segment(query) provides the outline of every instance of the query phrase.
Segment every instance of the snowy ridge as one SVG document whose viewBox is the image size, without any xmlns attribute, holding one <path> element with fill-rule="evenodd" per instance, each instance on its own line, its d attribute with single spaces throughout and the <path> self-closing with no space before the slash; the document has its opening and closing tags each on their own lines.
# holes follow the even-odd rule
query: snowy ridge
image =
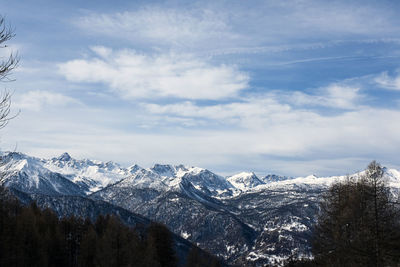
<svg viewBox="0 0 400 267">
<path fill-rule="evenodd" d="M 87 160 L 76 160 L 70 157 L 69 153 L 63 153 L 60 157 L 51 159 L 44 159 L 28 156 L 24 154 L 15 152 L 7 152 L 2 154 L 2 162 L 0 170 L 3 174 L 0 184 L 11 185 L 28 189 L 30 188 L 38 190 L 42 193 L 61 193 L 61 187 L 68 183 L 76 191 L 76 195 L 87 194 L 98 190 L 110 184 L 121 180 L 129 174 L 131 170 L 122 168 L 117 164 L 110 162 L 105 163 L 97 161 Z M 45 190 L 51 190 L 48 192 Z"/>
<path fill-rule="evenodd" d="M 299 177 L 291 179 L 264 184 L 256 188 L 256 190 L 262 190 L 268 188 L 275 188 L 289 186 L 300 186 L 323 187 L 329 187 L 332 183 L 345 181 L 347 179 L 356 179 L 364 175 L 366 171 L 362 171 L 351 175 L 333 176 L 325 177 L 318 177 L 315 175 L 311 175 L 304 177 Z M 400 172 L 394 169 L 383 168 L 384 172 L 383 178 L 386 183 L 391 187 L 396 188 L 400 188 Z"/>
<path fill-rule="evenodd" d="M 270 174 L 266 176 L 259 179 L 265 183 L 275 182 L 282 181 L 286 180 L 293 179 L 293 177 L 282 176 L 273 174 Z"/>
<path fill-rule="evenodd" d="M 104 162 L 86 159 L 81 160 L 77 160 L 71 157 L 68 153 L 64 153 L 58 157 L 50 159 L 44 159 L 28 156 L 24 154 L 15 152 L 5 152 L 2 156 L 2 163 L 0 170 L 4 174 L 0 182 L 8 186 L 12 184 L 21 189 L 25 188 L 29 191 L 34 188 L 38 189 L 41 187 L 40 193 L 49 193 L 59 192 L 60 185 L 48 178 L 56 176 L 66 183 L 71 182 L 81 191 L 78 195 L 93 193 L 112 184 L 117 184 L 118 187 L 150 188 L 162 191 L 175 190 L 180 190 L 182 184 L 189 182 L 198 190 L 208 194 L 217 195 L 236 189 L 224 177 L 217 175 L 205 169 L 197 167 L 188 167 L 181 165 L 174 166 L 157 164 L 150 168 L 144 169 L 137 165 L 133 165 L 127 168 L 123 168 L 118 164 L 111 162 Z M 48 192 L 38 184 L 50 185 L 53 188 Z M 20 179 L 22 174 L 25 179 Z"/>
<path fill-rule="evenodd" d="M 11 152 L 3 152 L 3 163 L 0 167 L 0 171 L 7 174 L 0 181 L 3 185 L 11 182 L 11 177 L 22 175 L 26 178 L 25 185 L 29 188 L 38 188 L 40 182 L 45 183 L 58 192 L 59 185 L 53 180 L 47 182 L 46 177 L 55 177 L 64 178 L 79 186 L 87 194 L 95 192 L 117 182 L 119 187 L 149 188 L 162 191 L 179 191 L 182 185 L 190 182 L 195 189 L 215 197 L 233 197 L 245 192 L 255 192 L 273 188 L 300 186 L 311 186 L 326 187 L 336 181 L 343 181 L 347 176 L 318 177 L 314 175 L 293 178 L 275 175 L 270 175 L 260 178 L 253 172 L 242 172 L 225 178 L 203 168 L 180 165 L 170 165 L 156 164 L 152 167 L 144 169 L 137 165 L 133 165 L 127 168 L 123 168 L 119 164 L 112 162 L 103 162 L 89 159 L 77 160 L 71 157 L 67 152 L 56 158 L 46 159 L 31 157 L 21 153 Z M 391 187 L 400 188 L 400 172 L 394 169 L 385 169 L 385 178 Z M 362 175 L 363 171 L 349 176 L 354 177 Z"/>
<path fill-rule="evenodd" d="M 126 177 L 130 172 L 132 170 L 121 168 L 117 163 L 109 162 L 103 163 L 103 162 L 85 159 L 83 160 L 75 160 L 67 153 L 63 153 L 60 157 L 49 160 L 43 160 L 44 164 L 44 167 L 54 172 L 62 174 L 76 184 L 80 184 L 87 185 L 89 189 L 89 192 L 94 192 L 108 185 L 119 181 Z"/>
<path fill-rule="evenodd" d="M 141 188 L 139 189 L 149 188 L 161 191 L 181 191 L 182 187 L 188 183 L 198 190 L 213 195 L 218 195 L 235 190 L 235 187 L 224 178 L 213 173 L 205 169 L 197 167 L 188 167 L 181 165 L 176 166 L 156 164 L 153 167 L 144 169 L 139 169 L 131 175 L 114 186 L 124 188 Z"/>
</svg>

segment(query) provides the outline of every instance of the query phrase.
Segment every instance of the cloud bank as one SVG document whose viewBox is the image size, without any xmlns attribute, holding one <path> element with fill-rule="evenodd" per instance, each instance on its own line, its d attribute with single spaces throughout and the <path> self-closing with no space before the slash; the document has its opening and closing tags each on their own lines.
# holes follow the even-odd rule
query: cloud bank
<svg viewBox="0 0 400 267">
<path fill-rule="evenodd" d="M 115 52 L 105 47 L 96 47 L 92 48 L 98 55 L 90 59 L 82 59 L 72 60 L 59 65 L 60 73 L 70 81 L 74 82 L 103 83 L 119 94 L 124 98 L 150 98 L 171 97 L 187 99 L 218 99 L 237 96 L 240 91 L 247 88 L 249 79 L 247 74 L 238 70 L 236 66 L 220 65 L 215 66 L 204 60 L 187 55 L 168 54 L 154 55 L 139 54 L 132 50 L 123 50 Z"/>
</svg>

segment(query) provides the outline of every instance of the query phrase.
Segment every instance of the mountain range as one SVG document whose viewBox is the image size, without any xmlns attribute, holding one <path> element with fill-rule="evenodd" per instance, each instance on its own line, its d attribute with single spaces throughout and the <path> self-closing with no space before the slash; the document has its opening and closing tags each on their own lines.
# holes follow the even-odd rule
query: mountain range
<svg viewBox="0 0 400 267">
<path fill-rule="evenodd" d="M 12 189 L 16 196 L 26 202 L 36 200 L 41 207 L 49 207 L 61 216 L 74 214 L 94 218 L 100 214 L 111 213 L 120 216 L 125 223 L 133 225 L 140 223 L 145 224 L 151 220 L 163 223 L 178 236 L 197 245 L 213 254 L 223 258 L 230 264 L 261 266 L 267 264 L 275 265 L 290 257 L 310 257 L 312 228 L 316 221 L 320 196 L 333 182 L 345 179 L 348 176 L 317 177 L 313 175 L 295 178 L 270 174 L 259 178 L 255 173 L 243 172 L 232 176 L 224 177 L 202 168 L 179 165 L 175 166 L 157 164 L 147 169 L 136 165 L 125 168 L 116 163 L 91 160 L 76 160 L 67 153 L 51 159 L 42 159 L 15 152 L 5 152 L 1 154 L 0 184 Z M 398 193 L 400 186 L 400 171 L 385 168 L 384 176 L 394 193 Z M 358 176 L 364 173 L 360 172 L 350 176 Z"/>
</svg>

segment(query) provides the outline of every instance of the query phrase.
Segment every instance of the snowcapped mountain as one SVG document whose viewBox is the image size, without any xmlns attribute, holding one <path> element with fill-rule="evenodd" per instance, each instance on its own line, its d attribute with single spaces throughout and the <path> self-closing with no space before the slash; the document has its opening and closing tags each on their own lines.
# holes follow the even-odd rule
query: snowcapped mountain
<svg viewBox="0 0 400 267">
<path fill-rule="evenodd" d="M 275 182 L 282 181 L 286 180 L 293 179 L 292 177 L 282 176 L 277 175 L 273 174 L 270 174 L 266 176 L 259 179 L 265 183 Z"/>
<path fill-rule="evenodd" d="M 266 183 L 262 181 L 252 172 L 250 173 L 248 172 L 244 172 L 228 177 L 227 179 L 234 187 L 243 191 L 245 191 L 253 188 L 259 185 L 264 184 Z"/>
<path fill-rule="evenodd" d="M 78 207 L 79 198 L 86 204 L 78 212 L 88 212 L 87 216 L 94 216 L 98 210 L 97 205 L 102 205 L 104 211 L 104 202 L 165 224 L 174 232 L 179 235 L 216 255 L 223 257 L 230 263 L 261 266 L 268 264 L 277 265 L 279 260 L 294 256 L 310 256 L 310 240 L 312 228 L 316 221 L 320 196 L 333 182 L 347 179 L 347 176 L 319 177 L 314 175 L 294 178 L 275 175 L 269 175 L 259 178 L 255 173 L 245 172 L 224 178 L 204 168 L 179 165 L 175 166 L 157 164 L 150 168 L 142 168 L 136 164 L 126 168 L 112 162 L 103 162 L 85 159 L 81 160 L 73 159 L 67 152 L 54 159 L 42 159 L 28 156 L 21 153 L 10 152 L 2 154 L 0 168 L 0 183 L 19 192 L 29 194 L 31 198 L 42 201 L 42 206 L 63 210 L 73 207 Z M 390 186 L 400 192 L 400 172 L 393 169 L 384 169 L 384 176 Z M 364 174 L 360 172 L 350 176 L 356 177 Z"/>
<path fill-rule="evenodd" d="M 318 177 L 314 175 L 296 178 L 274 175 L 269 175 L 259 178 L 254 172 L 242 172 L 225 178 L 203 168 L 180 165 L 175 166 L 158 164 L 146 169 L 136 165 L 125 168 L 114 162 L 103 162 L 89 159 L 77 160 L 71 157 L 68 153 L 64 153 L 58 157 L 50 159 L 42 159 L 15 152 L 5 152 L 1 154 L 2 162 L 0 169 L 2 175 L 0 183 L 8 186 L 20 184 L 31 190 L 35 188 L 41 192 L 49 191 L 54 193 L 79 195 L 92 193 L 113 184 L 117 187 L 145 188 L 163 191 L 181 191 L 189 183 L 198 191 L 214 197 L 232 197 L 245 192 L 264 190 L 271 187 L 294 186 L 308 185 L 313 186 L 329 186 L 332 182 L 344 179 L 348 176 Z M 400 187 L 400 171 L 385 168 L 385 178 L 392 187 Z M 360 172 L 350 176 L 358 176 L 364 173 Z M 67 191 L 62 191 L 67 187 L 69 187 Z"/>
<path fill-rule="evenodd" d="M 17 181 L 21 181 L 29 190 L 40 189 L 42 193 L 51 192 L 56 193 L 63 187 L 58 185 L 58 183 L 66 183 L 70 185 L 80 192 L 72 193 L 79 195 L 83 193 L 88 194 L 95 192 L 111 184 L 118 183 L 120 187 L 152 188 L 160 190 L 179 190 L 188 179 L 192 185 L 198 189 L 210 194 L 217 195 L 235 189 L 224 177 L 214 174 L 208 170 L 196 167 L 186 167 L 182 165 L 177 166 L 157 164 L 150 168 L 144 169 L 137 165 L 133 165 L 127 168 L 123 168 L 119 164 L 111 162 L 103 162 L 89 159 L 77 160 L 71 157 L 68 153 L 64 153 L 56 158 L 48 159 L 44 159 L 33 157 L 17 152 L 4 152 L 1 157 L 2 159 L 0 170 L 3 174 L 0 183 L 8 186 Z"/>
<path fill-rule="evenodd" d="M 8 153 L 2 156 L 2 163 L 0 167 L 0 171 L 1 175 L 0 180 L 0 184 L 23 191 L 23 192 L 38 193 L 50 195 L 83 195 L 83 191 L 81 187 L 58 173 L 51 171 L 43 166 L 44 165 L 41 159 L 30 157 L 20 153 Z"/>
<path fill-rule="evenodd" d="M 90 160 L 86 159 L 82 160 L 75 160 L 67 153 L 63 153 L 60 157 L 49 160 L 42 160 L 43 166 L 53 172 L 59 173 L 75 183 L 78 184 L 87 189 L 86 193 L 94 192 L 110 184 L 120 181 L 132 172 L 137 170 L 138 167 L 133 167 L 129 169 L 121 168 L 118 164 L 111 162 L 104 163 L 99 161 Z"/>
<path fill-rule="evenodd" d="M 159 191 L 174 191 L 181 192 L 185 191 L 188 184 L 203 193 L 215 196 L 226 194 L 231 194 L 236 188 L 223 177 L 215 174 L 208 170 L 196 167 L 186 167 L 182 165 L 177 166 L 156 164 L 152 167 L 147 169 L 139 168 L 129 176 L 114 185 L 115 189 L 116 188 L 153 189 Z"/>
<path fill-rule="evenodd" d="M 2 176 L 0 179 L 0 183 L 10 187 L 14 187 L 23 191 L 35 192 L 53 195 L 85 195 L 98 190 L 108 185 L 119 181 L 126 177 L 132 172 L 137 171 L 138 167 L 133 166 L 127 169 L 121 168 L 118 164 L 111 162 L 104 163 L 99 161 L 86 160 L 75 160 L 67 153 L 63 153 L 60 157 L 51 159 L 42 159 L 15 152 L 6 152 L 1 156 L 2 162 L 0 169 Z"/>
</svg>

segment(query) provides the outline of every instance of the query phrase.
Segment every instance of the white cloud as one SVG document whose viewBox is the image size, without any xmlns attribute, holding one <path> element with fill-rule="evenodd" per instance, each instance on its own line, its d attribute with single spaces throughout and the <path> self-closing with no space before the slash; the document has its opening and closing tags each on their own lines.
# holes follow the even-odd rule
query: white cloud
<svg viewBox="0 0 400 267">
<path fill-rule="evenodd" d="M 205 167 L 217 172 L 221 171 L 224 165 L 228 171 L 241 170 L 262 170 L 264 173 L 272 169 L 281 174 L 298 175 L 306 175 L 312 172 L 320 175 L 331 174 L 345 174 L 350 171 L 364 168 L 370 160 L 377 159 L 383 163 L 396 165 L 396 156 L 400 148 L 400 112 L 395 110 L 384 110 L 369 108 L 344 113 L 334 116 L 324 116 L 309 112 L 298 112 L 279 107 L 265 116 L 254 112 L 263 105 L 258 102 L 250 113 L 255 117 L 254 123 L 261 123 L 257 126 L 239 129 L 225 128 L 221 129 L 201 128 L 190 129 L 180 128 L 170 125 L 171 131 L 158 128 L 142 132 L 114 127 L 115 119 L 121 120 L 121 124 L 127 126 L 136 124 L 135 118 L 117 110 L 98 112 L 89 110 L 85 107 L 75 110 L 62 109 L 59 113 L 47 113 L 35 114 L 23 113 L 15 119 L 4 129 L 2 147 L 12 149 L 17 141 L 19 150 L 47 157 L 50 150 L 57 154 L 68 150 L 78 157 L 86 157 L 107 160 L 114 160 L 127 164 L 138 163 L 146 167 L 157 162 L 178 164 L 180 163 Z M 229 119 L 228 111 L 221 120 Z M 325 163 L 319 166 L 316 162 Z M 294 165 L 290 164 L 293 159 Z"/>
<path fill-rule="evenodd" d="M 317 90 L 318 95 L 311 95 L 301 92 L 295 92 L 288 96 L 290 102 L 296 105 L 301 106 L 320 106 L 336 108 L 343 109 L 353 109 L 357 107 L 357 102 L 359 102 L 364 96 L 359 93 L 360 89 L 359 87 L 342 85 L 338 84 L 332 84 L 328 86 Z"/>
<path fill-rule="evenodd" d="M 50 91 L 35 90 L 37 91 L 30 91 L 24 94 L 17 96 L 15 103 L 13 103 L 13 108 L 17 108 L 23 110 L 29 110 L 38 111 L 44 107 L 44 106 L 48 106 L 63 107 L 73 104 L 79 104 L 81 103 L 77 100 L 68 96 L 58 93 L 48 92 Z"/>
<path fill-rule="evenodd" d="M 207 131 L 202 136 L 208 136 L 207 140 L 202 143 L 211 154 L 220 154 L 228 157 L 245 157 L 250 154 L 253 160 L 262 155 L 266 157 L 285 157 L 288 159 L 304 159 L 305 163 L 319 158 L 327 163 L 327 159 L 346 158 L 357 159 L 360 163 L 360 158 L 364 158 L 364 165 L 368 160 L 384 158 L 388 159 L 400 148 L 400 144 L 396 137 L 400 133 L 399 120 L 400 112 L 396 110 L 375 109 L 369 107 L 361 108 L 335 115 L 326 116 L 310 111 L 293 109 L 286 105 L 275 103 L 270 100 L 260 101 L 254 100 L 246 103 L 223 105 L 203 108 L 196 106 L 192 103 L 186 103 L 182 105 L 173 105 L 163 106 L 151 105 L 147 107 L 153 112 L 163 113 L 167 116 L 173 114 L 213 119 L 228 124 L 242 126 L 225 131 L 216 132 Z M 192 139 L 200 138 L 195 142 L 201 142 L 203 137 L 197 136 Z M 285 162 L 286 169 L 290 165 Z"/>
<path fill-rule="evenodd" d="M 173 97 L 187 99 L 218 99 L 237 96 L 240 91 L 247 88 L 249 78 L 246 74 L 238 70 L 237 67 L 225 65 L 214 66 L 201 59 L 186 55 L 168 54 L 150 56 L 137 53 L 131 50 L 123 50 L 116 52 L 111 52 L 108 48 L 97 47 L 93 50 L 101 57 L 94 57 L 90 59 L 81 59 L 69 61 L 59 65 L 60 73 L 64 75 L 68 80 L 75 82 L 102 83 L 118 93 L 125 98 L 148 98 Z"/>
<path fill-rule="evenodd" d="M 382 73 L 373 80 L 381 87 L 392 90 L 400 90 L 400 74 L 398 73 L 397 72 L 397 76 L 393 76 L 393 77 L 388 74 L 388 72 L 384 72 Z"/>
<path fill-rule="evenodd" d="M 187 102 L 167 105 L 151 104 L 144 104 L 144 107 L 150 112 L 154 114 L 165 114 L 169 116 L 173 116 L 199 119 L 214 120 L 216 124 L 235 125 L 245 128 L 258 129 L 263 128 L 269 124 L 285 121 L 296 114 L 292 111 L 290 105 L 281 104 L 271 98 L 251 98 L 240 102 L 236 102 L 225 104 L 220 104 L 205 106 L 199 106 L 191 102 Z M 201 125 L 202 121 L 196 121 Z M 301 113 L 300 110 L 297 114 Z"/>
<path fill-rule="evenodd" d="M 110 57 L 111 56 L 113 52 L 111 48 L 109 48 L 102 46 L 92 46 L 91 49 L 94 53 L 102 58 L 106 59 Z"/>
<path fill-rule="evenodd" d="M 164 114 L 168 116 L 213 120 L 218 124 L 236 125 L 245 128 L 258 129 L 262 129 L 267 126 L 275 125 L 279 125 L 288 121 L 297 122 L 304 124 L 312 124 L 315 119 L 321 118 L 316 112 L 310 110 L 311 107 L 317 106 L 330 107 L 339 110 L 355 110 L 360 108 L 357 102 L 364 96 L 359 93 L 360 88 L 336 84 L 332 84 L 318 90 L 319 95 L 311 95 L 296 91 L 292 93 L 288 93 L 279 91 L 262 96 L 252 97 L 228 103 L 220 103 L 212 105 L 197 105 L 192 101 L 181 102 L 173 104 L 152 104 L 147 103 L 142 105 L 149 111 L 154 114 Z M 203 122 L 198 121 L 199 125 Z"/>
</svg>

